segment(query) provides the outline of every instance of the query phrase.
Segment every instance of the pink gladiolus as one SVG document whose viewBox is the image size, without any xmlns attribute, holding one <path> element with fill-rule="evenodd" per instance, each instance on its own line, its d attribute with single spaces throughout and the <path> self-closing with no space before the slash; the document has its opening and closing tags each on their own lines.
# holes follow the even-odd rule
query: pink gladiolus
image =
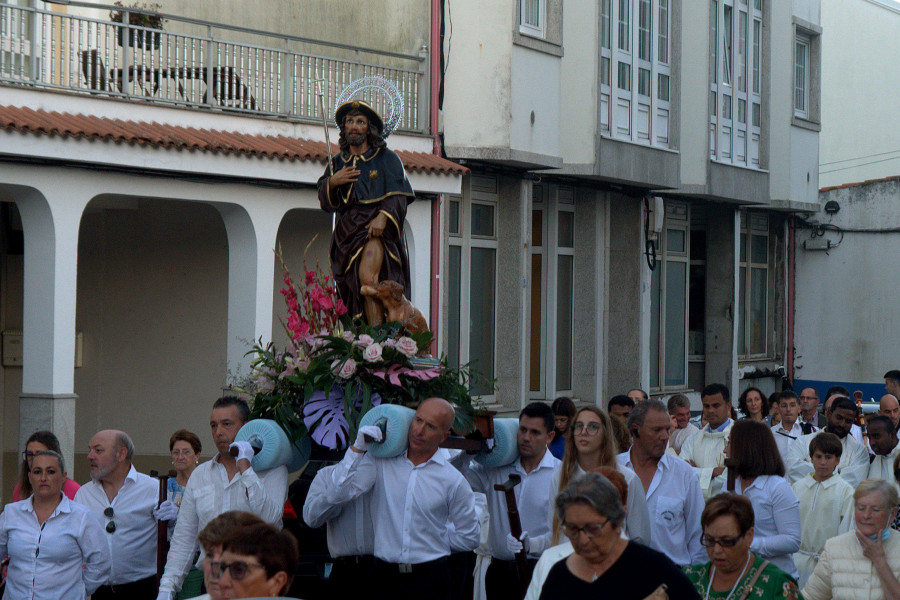
<svg viewBox="0 0 900 600">
<path fill-rule="evenodd" d="M 342 316 L 348 312 L 348 310 L 341 299 L 338 299 L 335 307 L 335 311 L 338 316 Z"/>
<path fill-rule="evenodd" d="M 307 285 L 312 285 L 315 281 L 316 272 L 307 270 L 306 272 L 305 270 L 305 280 Z"/>
</svg>

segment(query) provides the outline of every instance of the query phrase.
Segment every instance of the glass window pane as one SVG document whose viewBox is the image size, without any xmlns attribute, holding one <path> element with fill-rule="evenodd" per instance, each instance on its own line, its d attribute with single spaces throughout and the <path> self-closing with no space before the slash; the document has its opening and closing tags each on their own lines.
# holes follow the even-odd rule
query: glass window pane
<svg viewBox="0 0 900 600">
<path fill-rule="evenodd" d="M 471 229 L 472 235 L 478 236 L 491 237 L 495 236 L 494 229 L 494 206 L 485 204 L 479 204 L 472 202 Z"/>
<path fill-rule="evenodd" d="M 631 64 L 619 61 L 618 63 L 618 88 L 624 91 L 631 91 L 632 87 L 631 80 Z"/>
<path fill-rule="evenodd" d="M 666 229 L 666 252 L 685 253 L 685 231 L 680 229 Z"/>
<path fill-rule="evenodd" d="M 714 84 L 718 83 L 718 76 L 716 71 L 717 63 L 717 57 L 718 43 L 717 39 L 718 33 L 717 20 L 718 16 L 717 5 L 717 0 L 712 0 L 710 8 L 710 35 L 709 39 L 713 41 L 709 44 L 710 50 L 710 58 L 709 62 L 710 76 L 710 82 Z M 716 103 L 714 101 L 711 106 L 715 107 Z"/>
<path fill-rule="evenodd" d="M 643 96 L 650 96 L 650 87 L 651 75 L 650 70 L 641 68 L 639 68 L 639 82 L 638 93 Z"/>
<path fill-rule="evenodd" d="M 693 261 L 706 260 L 706 231 L 702 230 L 692 229 L 690 233 L 690 259 Z"/>
<path fill-rule="evenodd" d="M 572 352 L 573 330 L 573 256 L 558 256 L 556 323 L 556 391 L 567 391 L 572 389 Z"/>
<path fill-rule="evenodd" d="M 746 12 L 742 11 L 739 14 L 739 37 L 738 46 L 739 58 L 738 81 L 738 89 L 744 93 L 747 88 L 746 82 L 747 74 L 747 36 L 748 20 Z"/>
<path fill-rule="evenodd" d="M 475 361 L 474 367 L 488 380 L 494 379 L 494 340 L 495 304 L 496 250 L 488 248 L 471 248 L 471 275 L 469 305 L 470 313 L 469 334 L 470 338 L 469 351 L 469 361 Z M 472 395 L 486 394 L 487 389 L 479 385 L 472 388 Z"/>
<path fill-rule="evenodd" d="M 651 22 L 650 0 L 639 0 L 639 59 L 649 61 L 651 58 L 651 38 L 650 34 Z"/>
<path fill-rule="evenodd" d="M 611 0 L 602 0 L 601 7 L 601 47 L 607 49 L 611 48 L 610 37 L 610 12 L 611 6 L 610 4 Z"/>
<path fill-rule="evenodd" d="M 543 244 L 542 238 L 543 220 L 543 211 L 539 210 L 532 210 L 532 246 L 540 248 Z"/>
<path fill-rule="evenodd" d="M 689 271 L 689 296 L 688 315 L 689 344 L 688 354 L 693 355 L 705 355 L 705 302 L 706 280 L 706 265 L 691 265 Z M 693 232 L 692 234 L 692 253 L 693 251 Z"/>
<path fill-rule="evenodd" d="M 449 204 L 448 210 L 449 232 L 452 234 L 460 234 L 459 221 L 460 202 L 452 199 Z"/>
<path fill-rule="evenodd" d="M 740 238 L 740 257 L 739 259 L 741 263 L 745 263 L 747 259 L 746 256 L 746 251 L 747 233 L 741 233 Z"/>
<path fill-rule="evenodd" d="M 728 86 L 732 86 L 733 50 L 733 36 L 732 9 L 729 5 L 724 7 L 723 31 L 722 76 L 722 83 Z"/>
<path fill-rule="evenodd" d="M 448 344 L 447 357 L 449 366 L 457 369 L 460 365 L 460 296 L 461 292 L 460 287 L 461 247 L 450 245 L 448 256 L 449 263 L 448 272 Z"/>
<path fill-rule="evenodd" d="M 672 386 L 683 385 L 685 381 L 685 367 L 686 363 L 685 346 L 686 272 L 687 267 L 686 263 L 676 262 L 666 262 L 666 269 L 665 356 L 665 386 Z"/>
<path fill-rule="evenodd" d="M 624 51 L 630 51 L 630 38 L 631 34 L 630 19 L 630 6 L 631 0 L 619 0 L 618 38 L 618 48 Z"/>
<path fill-rule="evenodd" d="M 537 392 L 541 390 L 542 350 L 543 343 L 542 322 L 542 301 L 543 297 L 542 278 L 542 265 L 543 257 L 539 254 L 531 254 L 531 286 L 530 309 L 530 359 L 529 390 Z"/>
<path fill-rule="evenodd" d="M 668 4 L 668 0 L 659 0 L 658 15 L 658 61 L 664 64 L 668 64 Z"/>
<path fill-rule="evenodd" d="M 574 248 L 574 212 L 564 211 L 558 211 L 558 246 L 562 248 Z"/>
<path fill-rule="evenodd" d="M 662 261 L 657 266 L 651 273 L 651 321 L 650 344 L 649 355 L 650 353 L 650 388 L 660 388 L 659 376 L 660 366 L 660 315 L 661 307 L 660 272 L 662 268 Z"/>
<path fill-rule="evenodd" d="M 540 0 L 522 0 L 521 9 L 522 23 L 536 28 L 540 28 L 539 9 L 539 4 Z"/>
<path fill-rule="evenodd" d="M 658 76 L 658 91 L 657 95 L 659 100 L 664 101 L 669 101 L 669 76 L 660 73 Z"/>
<path fill-rule="evenodd" d="M 761 22 L 756 18 L 753 23 L 753 93 L 760 94 L 760 72 L 761 50 Z"/>
<path fill-rule="evenodd" d="M 604 85 L 610 85 L 610 58 L 604 56 L 601 60 L 601 83 Z"/>
<path fill-rule="evenodd" d="M 767 262 L 767 252 L 768 240 L 767 236 L 757 235 L 751 235 L 751 262 L 766 264 Z"/>
<path fill-rule="evenodd" d="M 748 316 L 750 320 L 749 335 L 749 354 L 764 354 L 766 350 L 766 331 L 767 323 L 766 316 L 767 270 L 759 268 L 751 268 L 751 285 L 750 312 Z"/>
</svg>

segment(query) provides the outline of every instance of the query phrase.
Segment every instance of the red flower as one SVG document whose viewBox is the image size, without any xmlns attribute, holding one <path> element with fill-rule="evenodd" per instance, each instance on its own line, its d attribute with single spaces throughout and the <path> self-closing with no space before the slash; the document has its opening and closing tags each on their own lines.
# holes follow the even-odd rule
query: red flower
<svg viewBox="0 0 900 600">
<path fill-rule="evenodd" d="M 307 270 L 305 272 L 305 277 L 306 285 L 312 285 L 315 281 L 316 272 Z"/>
<path fill-rule="evenodd" d="M 338 299 L 335 307 L 335 311 L 338 316 L 342 316 L 348 312 L 348 310 L 341 299 Z"/>
</svg>

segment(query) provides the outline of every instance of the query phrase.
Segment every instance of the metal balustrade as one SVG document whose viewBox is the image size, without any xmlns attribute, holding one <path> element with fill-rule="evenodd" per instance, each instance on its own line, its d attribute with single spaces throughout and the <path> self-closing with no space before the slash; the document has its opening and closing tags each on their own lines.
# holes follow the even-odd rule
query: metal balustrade
<svg viewBox="0 0 900 600">
<path fill-rule="evenodd" d="M 18 85 L 170 105 L 305 120 L 322 120 L 315 82 L 322 80 L 326 110 L 330 113 L 335 100 L 345 86 L 358 77 L 378 74 L 396 84 L 404 99 L 404 111 L 397 129 L 412 132 L 428 132 L 427 50 L 423 48 L 419 55 L 406 55 L 262 31 L 170 15 L 160 15 L 177 25 L 179 32 L 148 28 L 129 23 L 128 13 L 159 14 L 148 11 L 62 0 L 50 2 L 89 8 L 106 17 L 109 10 L 123 10 L 125 23 L 0 3 L 0 85 Z M 376 95 L 366 99 L 383 111 L 382 99 Z M 228 39 L 229 35 L 242 38 L 240 42 Z"/>
</svg>

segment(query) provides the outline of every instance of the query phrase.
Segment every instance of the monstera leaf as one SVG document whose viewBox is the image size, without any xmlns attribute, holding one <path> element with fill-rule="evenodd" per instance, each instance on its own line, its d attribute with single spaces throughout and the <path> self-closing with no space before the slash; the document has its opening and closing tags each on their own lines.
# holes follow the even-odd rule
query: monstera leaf
<svg viewBox="0 0 900 600">
<path fill-rule="evenodd" d="M 346 418 L 346 405 L 352 403 L 357 412 L 363 407 L 364 400 L 362 390 L 356 389 L 355 395 L 351 389 L 350 399 L 346 396 L 348 390 L 335 384 L 328 394 L 321 390 L 317 390 L 312 393 L 303 407 L 303 420 L 314 442 L 324 447 L 334 450 L 345 448 L 348 444 L 349 424 Z M 382 400 L 378 393 L 373 393 L 369 399 L 370 406 L 378 406 Z"/>
</svg>

